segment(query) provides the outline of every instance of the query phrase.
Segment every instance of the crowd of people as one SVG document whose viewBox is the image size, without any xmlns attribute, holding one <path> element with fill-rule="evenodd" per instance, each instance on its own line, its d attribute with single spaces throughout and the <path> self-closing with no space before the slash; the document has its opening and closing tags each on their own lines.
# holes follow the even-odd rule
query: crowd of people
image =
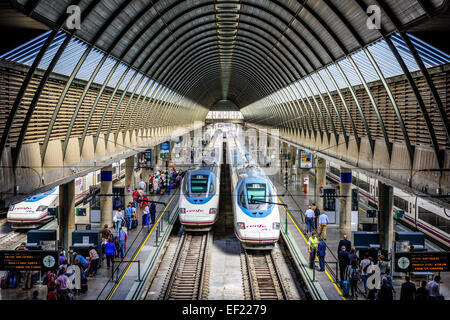
<svg viewBox="0 0 450 320">
<path fill-rule="evenodd" d="M 373 257 L 368 254 L 364 254 L 360 257 L 356 254 L 356 250 L 352 246 L 351 242 L 345 234 L 338 244 L 337 257 L 337 261 L 339 269 L 339 279 L 343 294 L 352 298 L 358 298 L 358 283 L 362 283 L 364 290 L 364 297 L 370 300 L 394 300 L 395 291 L 389 263 L 384 255 L 378 255 L 375 262 Z M 440 282 L 441 278 L 437 274 L 432 281 L 422 281 L 420 288 L 416 289 L 416 285 L 412 282 L 409 276 L 405 276 L 405 282 L 401 285 L 400 300 L 404 301 L 419 300 L 442 300 L 444 299 L 440 291 Z M 316 237 L 316 232 L 311 229 L 311 235 L 308 241 L 308 251 L 310 255 L 310 259 L 309 264 L 311 269 L 315 269 L 315 258 L 318 257 L 319 261 L 319 271 L 325 271 L 325 259 L 327 247 L 323 236 Z M 379 272 L 381 281 L 369 287 L 368 280 L 375 272 Z"/>
</svg>

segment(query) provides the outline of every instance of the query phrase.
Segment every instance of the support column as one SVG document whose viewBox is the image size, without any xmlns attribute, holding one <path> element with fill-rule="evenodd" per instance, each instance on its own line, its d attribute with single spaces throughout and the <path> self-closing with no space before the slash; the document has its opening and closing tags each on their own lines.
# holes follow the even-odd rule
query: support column
<svg viewBox="0 0 450 320">
<path fill-rule="evenodd" d="M 61 244 L 67 253 L 69 248 L 72 244 L 72 233 L 75 229 L 75 181 L 73 180 L 65 184 L 59 186 L 59 214 L 58 212 L 59 219 L 59 232 Z"/>
<path fill-rule="evenodd" d="M 124 205 L 126 208 L 126 204 L 133 201 L 132 194 L 133 190 L 134 192 L 135 185 L 134 156 L 125 159 L 125 185 L 126 183 L 125 201 Z"/>
<path fill-rule="evenodd" d="M 102 226 L 107 223 L 110 228 L 112 226 L 113 200 L 113 196 L 100 196 L 101 225 Z M 103 195 L 108 194 L 112 194 L 112 165 L 102 168 L 101 173 L 100 194 Z"/>
<path fill-rule="evenodd" d="M 143 180 L 146 184 L 146 186 L 147 190 L 144 190 L 145 194 L 149 193 L 148 192 L 148 188 L 150 173 L 150 169 L 146 167 L 145 167 L 143 168 L 142 169 L 142 182 Z"/>
<path fill-rule="evenodd" d="M 392 246 L 393 236 L 393 187 L 378 181 L 378 204 L 379 208 L 378 213 L 378 231 L 380 235 L 380 242 L 381 248 L 390 251 Z"/>
<path fill-rule="evenodd" d="M 325 187 L 326 179 L 326 159 L 318 157 L 316 159 L 316 167 L 315 174 L 316 172 L 315 183 L 315 195 L 314 200 L 316 204 L 320 211 L 323 211 L 323 198 L 320 197 L 321 193 L 321 188 Z"/>
<path fill-rule="evenodd" d="M 351 169 L 344 167 L 340 167 L 340 187 L 339 210 L 340 228 L 342 232 L 347 233 L 351 232 L 351 207 L 352 177 L 352 173 Z"/>
</svg>

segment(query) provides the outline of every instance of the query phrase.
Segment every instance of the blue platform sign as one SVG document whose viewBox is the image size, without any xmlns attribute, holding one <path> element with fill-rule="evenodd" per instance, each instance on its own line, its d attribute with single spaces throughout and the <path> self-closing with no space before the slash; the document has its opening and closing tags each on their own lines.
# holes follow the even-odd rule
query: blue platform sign
<svg viewBox="0 0 450 320">
<path fill-rule="evenodd" d="M 161 145 L 161 150 L 169 152 L 170 150 L 170 142 L 168 141 L 164 142 Z"/>
</svg>

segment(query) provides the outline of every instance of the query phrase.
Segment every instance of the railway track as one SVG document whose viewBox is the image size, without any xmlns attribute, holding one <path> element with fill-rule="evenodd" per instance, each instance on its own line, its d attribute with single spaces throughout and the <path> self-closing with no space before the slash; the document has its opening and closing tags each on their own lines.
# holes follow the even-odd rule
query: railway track
<svg viewBox="0 0 450 320">
<path fill-rule="evenodd" d="M 23 241 L 26 241 L 26 233 L 24 232 L 19 232 L 13 231 L 9 233 L 4 235 L 0 235 L 0 250 L 6 250 L 14 244 L 22 240 L 23 238 Z"/>
<path fill-rule="evenodd" d="M 245 295 L 247 300 L 289 300 L 289 293 L 280 272 L 276 259 L 272 252 L 252 252 L 242 249 L 241 256 L 241 262 L 243 274 Z"/>
<path fill-rule="evenodd" d="M 161 292 L 160 299 L 167 300 L 202 300 L 207 298 L 208 294 L 209 268 L 208 255 L 211 233 L 193 234 L 184 232 L 179 244 L 173 260 L 166 277 L 165 284 Z"/>
</svg>

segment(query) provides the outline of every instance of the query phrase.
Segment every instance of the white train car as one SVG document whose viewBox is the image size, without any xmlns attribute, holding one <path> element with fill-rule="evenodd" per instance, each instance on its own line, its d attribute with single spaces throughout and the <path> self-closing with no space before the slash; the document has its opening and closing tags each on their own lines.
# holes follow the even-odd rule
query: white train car
<svg viewBox="0 0 450 320">
<path fill-rule="evenodd" d="M 231 160 L 231 185 L 233 204 L 234 230 L 236 236 L 246 249 L 272 249 L 279 238 L 280 228 L 280 218 L 278 205 L 275 205 L 277 191 L 271 181 L 250 157 L 241 141 L 238 141 L 237 135 L 233 132 L 229 131 L 227 137 L 227 147 L 228 151 L 227 158 Z"/>
<path fill-rule="evenodd" d="M 216 130 L 203 153 L 202 165 L 188 171 L 185 175 L 180 193 L 179 202 L 180 213 L 179 218 L 181 223 L 187 231 L 206 231 L 210 230 L 218 218 L 218 214 L 220 191 L 220 175 L 221 173 L 220 166 L 222 162 L 223 144 L 223 134 L 221 130 Z"/>
<path fill-rule="evenodd" d="M 59 187 L 55 187 L 49 191 L 44 193 L 32 196 L 24 201 L 11 206 L 10 207 L 7 214 L 7 222 L 11 222 L 11 228 L 16 229 L 31 229 L 40 227 L 56 217 L 59 204 Z M 100 186 L 100 171 L 96 171 L 90 173 L 85 176 L 75 179 L 75 196 L 76 210 L 77 214 L 75 220 L 76 223 L 87 224 L 90 222 L 89 212 L 90 203 L 83 203 L 83 199 L 90 194 L 90 186 Z M 119 181 L 125 174 L 125 159 L 113 164 L 113 181 Z"/>
<path fill-rule="evenodd" d="M 7 222 L 10 222 L 13 229 L 29 229 L 38 227 L 55 218 L 55 210 L 59 204 L 59 188 L 55 187 L 47 192 L 33 196 L 20 203 L 10 206 L 7 216 Z"/>
<path fill-rule="evenodd" d="M 393 209 L 397 210 L 401 210 L 405 213 L 403 217 L 398 219 L 413 230 L 420 231 L 445 247 L 450 249 L 450 212 L 427 199 L 410 194 L 394 186 L 393 191 Z M 353 185 L 358 188 L 359 200 L 367 206 L 378 210 L 378 187 L 377 180 L 368 176 L 358 171 L 353 178 Z M 339 166 L 330 162 L 328 177 L 335 182 L 339 183 Z"/>
</svg>

